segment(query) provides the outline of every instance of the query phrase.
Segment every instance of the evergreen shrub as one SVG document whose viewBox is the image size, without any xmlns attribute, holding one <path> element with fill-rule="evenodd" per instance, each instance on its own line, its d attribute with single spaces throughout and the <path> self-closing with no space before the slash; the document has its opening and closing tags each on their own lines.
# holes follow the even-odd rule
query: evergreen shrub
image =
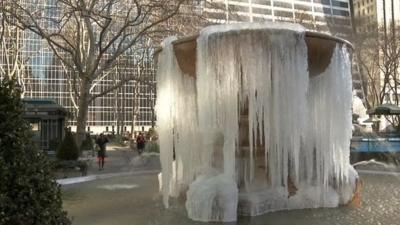
<svg viewBox="0 0 400 225">
<path fill-rule="evenodd" d="M 86 150 L 93 150 L 94 146 L 93 140 L 92 139 L 89 133 L 86 133 L 86 139 L 83 141 L 80 149 L 81 151 Z"/>
<path fill-rule="evenodd" d="M 20 91 L 16 86 L 15 80 L 9 80 L 5 78 L 0 83 L 0 224 L 19 225 L 68 225 L 70 222 L 65 211 L 62 210 L 62 202 L 60 189 L 53 176 L 51 163 L 43 151 L 38 149 L 33 142 L 31 129 L 28 123 L 23 118 L 23 106 L 20 97 Z"/>
<path fill-rule="evenodd" d="M 79 156 L 79 150 L 76 143 L 75 139 L 71 131 L 66 131 L 66 134 L 63 140 L 59 146 L 57 150 L 57 151 L 56 155 L 59 160 L 77 160 Z"/>
</svg>

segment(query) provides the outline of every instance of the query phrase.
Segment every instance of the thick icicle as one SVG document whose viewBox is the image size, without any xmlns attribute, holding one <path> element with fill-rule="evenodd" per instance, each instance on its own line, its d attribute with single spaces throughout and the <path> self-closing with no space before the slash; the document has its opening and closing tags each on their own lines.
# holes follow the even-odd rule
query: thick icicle
<svg viewBox="0 0 400 225">
<path fill-rule="evenodd" d="M 161 188 L 164 198 L 164 205 L 168 208 L 168 196 L 172 196 L 176 197 L 189 187 L 188 186 L 193 180 L 198 171 L 202 169 L 204 160 L 203 160 L 201 148 L 201 135 L 198 134 L 196 110 L 196 90 L 194 78 L 184 75 L 179 68 L 177 61 L 173 52 L 173 47 L 172 43 L 176 38 L 168 38 L 163 43 L 163 50 L 159 57 L 159 63 L 157 81 L 158 94 L 157 103 L 157 115 L 159 130 L 160 158 L 162 167 L 161 184 Z"/>
<path fill-rule="evenodd" d="M 173 152 L 173 114 L 172 110 L 174 105 L 172 97 L 173 93 L 173 85 L 172 81 L 180 71 L 176 65 L 175 58 L 173 52 L 173 47 L 171 43 L 176 38 L 169 38 L 163 42 L 163 51 L 159 58 L 157 78 L 157 88 L 158 92 L 157 105 L 157 117 L 159 129 L 159 143 L 161 147 L 160 158 L 162 169 L 162 179 L 161 177 L 162 184 L 163 200 L 165 207 L 169 208 L 168 200 L 170 189 L 170 182 L 172 174 L 172 168 L 173 154 L 170 153 Z"/>
<path fill-rule="evenodd" d="M 352 91 L 351 66 L 347 49 L 337 45 L 333 53 L 329 67 L 320 75 L 312 78 L 310 82 L 309 99 L 308 98 L 310 108 L 308 125 L 311 133 L 308 136 L 309 143 L 306 144 L 306 150 L 314 149 L 318 160 L 312 160 L 313 154 L 309 155 L 308 163 L 304 164 L 308 171 L 315 171 L 317 180 L 316 181 L 317 185 L 336 187 L 339 189 L 343 186 L 354 184 L 355 175 L 349 161 L 350 149 L 350 141 L 352 134 L 352 115 L 351 111 L 352 105 Z"/>
</svg>

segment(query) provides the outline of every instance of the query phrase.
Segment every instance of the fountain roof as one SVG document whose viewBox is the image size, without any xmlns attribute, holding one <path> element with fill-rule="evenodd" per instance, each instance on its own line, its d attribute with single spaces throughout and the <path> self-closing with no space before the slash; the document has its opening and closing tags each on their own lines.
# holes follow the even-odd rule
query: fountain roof
<svg viewBox="0 0 400 225">
<path fill-rule="evenodd" d="M 330 60 L 334 49 L 337 43 L 344 45 L 353 50 L 353 45 L 347 40 L 324 33 L 312 31 L 308 31 L 302 26 L 298 24 L 281 22 L 267 22 L 265 23 L 241 23 L 222 25 L 212 25 L 201 30 L 199 34 L 180 38 L 172 42 L 174 46 L 174 50 L 177 57 L 178 63 L 181 69 L 184 73 L 194 77 L 196 76 L 196 58 L 197 38 L 203 36 L 208 36 L 211 34 L 223 33 L 228 35 L 233 32 L 255 32 L 263 30 L 287 30 L 297 32 L 305 32 L 305 39 L 308 49 L 308 60 L 310 76 L 314 76 L 322 73 L 330 63 Z M 156 49 L 156 57 L 162 49 L 163 48 Z"/>
</svg>

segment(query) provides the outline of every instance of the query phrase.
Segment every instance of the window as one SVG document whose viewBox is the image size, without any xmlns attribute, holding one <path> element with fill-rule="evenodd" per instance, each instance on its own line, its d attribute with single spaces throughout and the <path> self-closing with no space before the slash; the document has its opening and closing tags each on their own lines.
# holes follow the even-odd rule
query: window
<svg viewBox="0 0 400 225">
<path fill-rule="evenodd" d="M 340 10 L 335 10 L 334 8 L 333 13 L 335 15 L 339 15 L 348 17 L 349 16 L 349 12 L 348 11 Z"/>
<path fill-rule="evenodd" d="M 330 15 L 331 13 L 331 9 L 329 8 L 325 8 L 324 6 L 323 10 L 324 14 L 326 14 Z"/>
<path fill-rule="evenodd" d="M 292 4 L 291 3 L 279 2 L 274 2 L 274 7 L 290 8 L 292 8 Z"/>
<path fill-rule="evenodd" d="M 340 7 L 344 8 L 348 8 L 348 3 L 344 2 L 336 1 L 332 1 L 332 6 Z"/>
<path fill-rule="evenodd" d="M 321 0 L 321 3 L 324 5 L 329 5 L 330 7 L 331 3 L 330 0 Z"/>
</svg>

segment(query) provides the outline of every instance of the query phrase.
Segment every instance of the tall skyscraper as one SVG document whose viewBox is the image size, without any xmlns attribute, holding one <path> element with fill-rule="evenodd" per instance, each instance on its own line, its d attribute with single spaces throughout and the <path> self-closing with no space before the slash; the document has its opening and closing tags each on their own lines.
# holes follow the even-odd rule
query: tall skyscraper
<svg viewBox="0 0 400 225">
<path fill-rule="evenodd" d="M 389 27 L 400 23 L 400 1 L 396 0 L 353 0 L 354 14 L 355 19 L 364 19 L 364 22 L 376 23 L 377 25 L 382 26 Z"/>
</svg>

